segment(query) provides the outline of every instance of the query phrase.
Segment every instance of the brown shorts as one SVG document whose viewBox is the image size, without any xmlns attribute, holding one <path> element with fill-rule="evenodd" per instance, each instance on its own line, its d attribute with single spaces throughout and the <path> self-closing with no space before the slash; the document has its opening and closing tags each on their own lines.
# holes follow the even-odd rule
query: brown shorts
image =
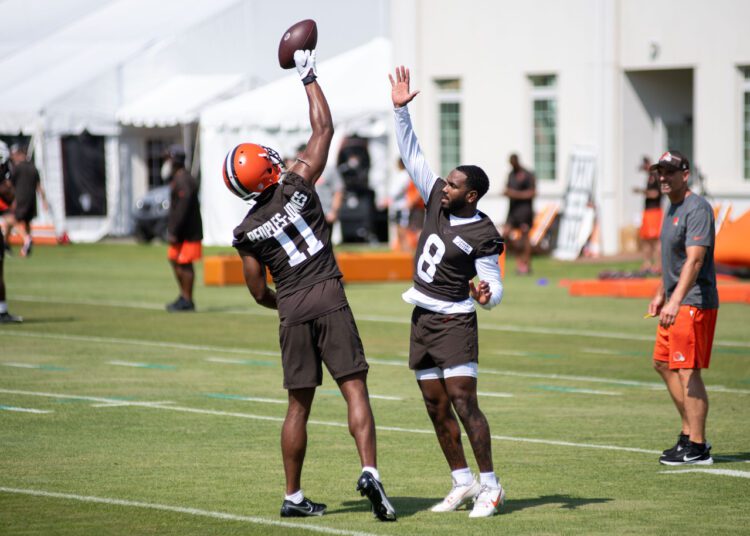
<svg viewBox="0 0 750 536">
<path fill-rule="evenodd" d="M 333 312 L 293 326 L 280 326 L 279 329 L 285 389 L 299 389 L 319 386 L 322 382 L 322 364 L 324 362 L 332 377 L 337 380 L 356 373 L 368 370 L 363 348 L 350 307 L 347 306 Z"/>
<path fill-rule="evenodd" d="M 435 313 L 420 307 L 416 307 L 412 315 L 409 360 L 409 367 L 413 370 L 419 370 L 437 367 L 441 368 L 452 367 L 462 364 L 478 361 L 478 337 L 477 318 L 475 312 L 463 314 L 447 314 Z"/>
</svg>

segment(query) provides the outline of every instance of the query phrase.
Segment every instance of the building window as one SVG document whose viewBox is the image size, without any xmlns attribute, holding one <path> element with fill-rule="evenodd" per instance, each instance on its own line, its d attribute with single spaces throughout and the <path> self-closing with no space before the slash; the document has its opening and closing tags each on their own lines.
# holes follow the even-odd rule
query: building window
<svg viewBox="0 0 750 536">
<path fill-rule="evenodd" d="M 537 178 L 551 180 L 556 179 L 556 158 L 557 154 L 556 139 L 557 117 L 557 100 L 556 75 L 540 75 L 529 77 L 532 87 L 531 95 L 532 101 L 534 170 Z"/>
<path fill-rule="evenodd" d="M 746 180 L 750 180 L 750 67 L 741 67 L 742 76 L 743 117 L 743 176 Z"/>
<path fill-rule="evenodd" d="M 441 174 L 443 178 L 460 164 L 461 157 L 460 150 L 460 95 L 461 85 L 459 79 L 449 79 L 447 80 L 437 80 L 439 109 Z"/>
</svg>

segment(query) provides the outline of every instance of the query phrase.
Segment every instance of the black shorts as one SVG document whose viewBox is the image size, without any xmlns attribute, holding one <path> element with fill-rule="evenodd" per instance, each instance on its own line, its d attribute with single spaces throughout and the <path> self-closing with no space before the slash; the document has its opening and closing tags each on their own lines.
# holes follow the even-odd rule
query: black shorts
<svg viewBox="0 0 750 536">
<path fill-rule="evenodd" d="M 525 227 L 529 230 L 533 224 L 534 215 L 531 206 L 524 205 L 517 207 L 509 212 L 506 224 L 512 229 L 519 229 Z"/>
<path fill-rule="evenodd" d="M 0 231 L 0 261 L 4 261 L 5 249 L 5 244 L 4 237 L 2 231 Z M 1 278 L 2 274 L 0 274 Z"/>
<path fill-rule="evenodd" d="M 350 307 L 346 306 L 340 309 L 308 321 L 290 326 L 280 326 L 279 330 L 285 389 L 299 389 L 319 386 L 322 382 L 322 363 L 324 363 L 332 377 L 337 380 L 359 372 L 367 371 L 369 367 L 366 361 L 362 344 Z"/>
<path fill-rule="evenodd" d="M 442 369 L 472 362 L 478 362 L 478 333 L 476 312 L 461 314 L 449 314 L 435 313 L 420 307 L 416 307 L 412 315 L 409 360 L 409 368 L 413 370 L 420 370 L 438 367 Z"/>
</svg>

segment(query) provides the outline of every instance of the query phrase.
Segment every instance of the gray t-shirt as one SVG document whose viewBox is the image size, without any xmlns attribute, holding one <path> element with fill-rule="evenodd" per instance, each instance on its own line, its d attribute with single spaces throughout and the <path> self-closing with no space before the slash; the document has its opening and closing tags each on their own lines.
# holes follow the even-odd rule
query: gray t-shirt
<svg viewBox="0 0 750 536">
<path fill-rule="evenodd" d="M 707 200 L 692 192 L 680 204 L 670 205 L 664 216 L 660 237 L 662 246 L 661 254 L 664 289 L 667 301 L 678 284 L 681 271 L 687 258 L 686 248 L 692 246 L 703 246 L 707 248 L 706 256 L 695 283 L 688 291 L 681 304 L 693 306 L 703 309 L 714 309 L 719 307 L 714 261 L 715 227 L 713 211 Z"/>
</svg>

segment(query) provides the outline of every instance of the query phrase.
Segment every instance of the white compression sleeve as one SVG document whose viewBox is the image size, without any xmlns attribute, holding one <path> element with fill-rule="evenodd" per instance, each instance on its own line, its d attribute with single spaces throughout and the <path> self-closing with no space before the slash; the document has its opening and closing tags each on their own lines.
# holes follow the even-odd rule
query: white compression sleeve
<svg viewBox="0 0 750 536">
<path fill-rule="evenodd" d="M 397 140 L 402 160 L 406 169 L 420 193 L 423 199 L 426 203 L 433 187 L 438 177 L 430 168 L 425 159 L 415 133 L 414 133 L 408 109 L 406 106 L 394 109 Z"/>
<path fill-rule="evenodd" d="M 497 305 L 501 302 L 503 295 L 503 288 L 500 270 L 498 262 L 499 255 L 492 255 L 475 259 L 475 266 L 479 279 L 488 282 L 492 294 L 488 303 L 481 306 L 485 309 L 490 309 Z"/>
</svg>

